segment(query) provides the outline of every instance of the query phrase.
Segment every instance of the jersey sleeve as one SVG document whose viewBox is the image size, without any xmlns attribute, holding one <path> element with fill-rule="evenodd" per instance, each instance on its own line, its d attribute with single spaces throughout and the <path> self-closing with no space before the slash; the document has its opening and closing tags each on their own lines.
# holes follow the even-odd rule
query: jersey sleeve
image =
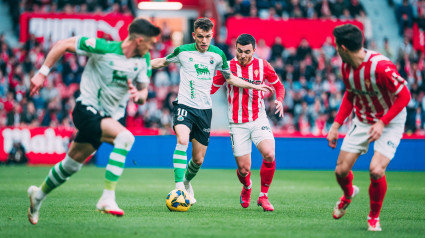
<svg viewBox="0 0 425 238">
<path fill-rule="evenodd" d="M 395 66 L 392 62 L 388 61 L 383 61 L 378 64 L 377 69 L 376 75 L 377 79 L 377 83 L 383 88 L 385 88 L 392 93 L 396 95 L 403 89 L 407 83 L 406 82 L 399 74 Z"/>
<path fill-rule="evenodd" d="M 216 66 L 216 70 L 221 71 L 223 71 L 230 70 L 228 62 L 226 57 L 223 51 L 221 50 L 219 50 L 219 55 L 221 59 L 221 60 Z"/>
<path fill-rule="evenodd" d="M 144 64 L 142 65 L 146 66 L 141 69 L 136 80 L 139 83 L 148 83 L 150 82 L 150 78 L 152 74 L 152 67 L 150 62 L 151 58 L 149 51 L 143 58 L 144 60 Z"/>
<path fill-rule="evenodd" d="M 118 44 L 110 44 L 113 42 L 109 42 L 104 39 L 97 38 L 81 37 L 77 37 L 76 46 L 76 52 L 77 54 L 89 56 L 93 54 L 117 53 L 122 53 L 122 50 Z"/>
<path fill-rule="evenodd" d="M 223 75 L 222 75 L 220 71 L 218 71 L 216 76 L 213 79 L 213 81 L 211 90 L 211 94 L 213 94 L 218 91 L 218 90 L 226 81 L 226 80 Z"/>
<path fill-rule="evenodd" d="M 264 69 L 265 79 L 275 88 L 276 92 L 276 98 L 277 100 L 282 102 L 284 98 L 285 94 L 285 89 L 279 78 L 274 69 L 268 62 L 264 60 Z"/>
<path fill-rule="evenodd" d="M 179 58 L 178 56 L 181 51 L 181 46 L 177 47 L 176 47 L 172 53 L 167 56 L 166 57 L 166 62 L 171 63 L 179 63 Z"/>
</svg>

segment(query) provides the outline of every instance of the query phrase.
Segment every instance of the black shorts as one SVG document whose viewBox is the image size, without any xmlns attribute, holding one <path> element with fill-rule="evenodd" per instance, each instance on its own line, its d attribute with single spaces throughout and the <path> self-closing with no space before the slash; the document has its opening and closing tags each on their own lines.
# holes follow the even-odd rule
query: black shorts
<svg viewBox="0 0 425 238">
<path fill-rule="evenodd" d="M 102 133 L 101 126 L 101 120 L 107 117 L 101 116 L 97 110 L 93 107 L 81 104 L 82 103 L 78 101 L 72 113 L 73 119 L 74 124 L 78 130 L 76 137 L 74 141 L 80 143 L 90 143 L 96 150 L 101 144 L 101 137 Z"/>
<path fill-rule="evenodd" d="M 173 130 L 175 125 L 182 124 L 187 126 L 191 129 L 190 136 L 190 140 L 195 139 L 203 145 L 208 146 L 209 139 L 210 135 L 210 130 L 212 115 L 212 109 L 196 109 L 182 104 L 178 104 L 176 101 L 172 103 L 174 104 L 173 113 Z"/>
</svg>

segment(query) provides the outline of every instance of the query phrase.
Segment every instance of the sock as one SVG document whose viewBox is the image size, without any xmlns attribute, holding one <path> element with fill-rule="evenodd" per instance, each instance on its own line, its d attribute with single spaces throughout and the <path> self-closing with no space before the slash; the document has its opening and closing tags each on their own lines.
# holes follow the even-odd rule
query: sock
<svg viewBox="0 0 425 238">
<path fill-rule="evenodd" d="M 378 218 L 381 210 L 383 201 L 387 190 L 387 184 L 385 175 L 381 178 L 376 180 L 371 178 L 371 183 L 369 188 L 370 204 L 370 212 L 369 217 L 374 218 Z"/>
<path fill-rule="evenodd" d="M 275 171 L 275 160 L 272 162 L 268 162 L 264 160 L 263 161 L 262 166 L 260 170 L 261 184 L 261 192 L 267 194 L 269 189 L 269 187 L 272 182 Z"/>
<path fill-rule="evenodd" d="M 186 181 L 190 181 L 195 177 L 201 166 L 202 165 L 198 165 L 191 159 L 188 164 L 185 175 L 185 179 Z"/>
<path fill-rule="evenodd" d="M 104 189 L 101 197 L 104 198 L 106 198 L 111 199 L 115 201 L 115 191 L 106 189 Z"/>
<path fill-rule="evenodd" d="M 62 184 L 67 180 L 68 180 L 70 176 L 80 170 L 83 164 L 78 162 L 74 160 L 67 154 L 66 154 L 65 158 L 60 162 L 53 166 L 45 180 L 41 185 L 40 192 L 36 194 L 37 199 L 42 199 L 49 193 L 54 189 Z"/>
<path fill-rule="evenodd" d="M 347 176 L 342 178 L 343 177 L 340 177 L 336 176 L 337 181 L 342 189 L 344 193 L 344 198 L 348 199 L 352 194 L 353 192 L 353 183 L 352 185 L 353 175 L 352 170 L 350 170 Z"/>
<path fill-rule="evenodd" d="M 248 173 L 245 177 L 240 174 L 238 168 L 237 171 L 237 175 L 239 179 L 239 180 L 243 185 L 245 188 L 246 189 L 250 189 L 252 186 L 250 179 L 251 172 Z"/>
<path fill-rule="evenodd" d="M 264 196 L 268 197 L 268 193 L 266 193 L 260 192 L 259 198 L 260 197 Z"/>
<path fill-rule="evenodd" d="M 187 155 L 186 150 L 187 152 L 188 145 L 185 145 L 177 144 L 173 155 L 173 161 L 174 171 L 175 181 L 176 183 L 183 182 L 183 179 L 187 164 Z"/>
<path fill-rule="evenodd" d="M 110 155 L 109 161 L 106 167 L 105 178 L 105 190 L 115 191 L 116 186 L 119 178 L 122 174 L 124 169 L 125 161 L 126 157 L 132 146 L 134 142 L 134 136 L 130 132 L 126 130 L 118 134 L 114 141 L 114 147 Z"/>
</svg>

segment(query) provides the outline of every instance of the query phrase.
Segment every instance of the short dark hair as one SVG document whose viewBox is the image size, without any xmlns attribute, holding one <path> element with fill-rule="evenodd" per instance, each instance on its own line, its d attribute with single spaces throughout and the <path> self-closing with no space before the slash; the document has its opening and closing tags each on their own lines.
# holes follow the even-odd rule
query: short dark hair
<svg viewBox="0 0 425 238">
<path fill-rule="evenodd" d="M 214 25 L 212 21 L 208 18 L 198 18 L 194 23 L 194 30 L 198 29 L 196 28 L 200 28 L 204 31 L 208 31 L 212 29 Z"/>
<path fill-rule="evenodd" d="M 335 27 L 333 31 L 333 34 L 338 45 L 344 45 L 348 50 L 352 51 L 356 51 L 360 50 L 363 46 L 363 35 L 360 29 L 356 26 L 352 24 L 346 24 Z"/>
<path fill-rule="evenodd" d="M 255 50 L 256 45 L 256 41 L 254 37 L 252 35 L 248 34 L 242 34 L 240 35 L 239 35 L 236 41 L 236 44 L 239 44 L 244 46 L 247 45 L 252 44 L 252 45 Z"/>
<path fill-rule="evenodd" d="M 129 35 L 134 34 L 138 34 L 143 35 L 149 37 L 157 36 L 159 35 L 161 31 L 160 28 L 154 25 L 149 21 L 145 19 L 141 18 L 135 18 L 129 26 Z"/>
</svg>

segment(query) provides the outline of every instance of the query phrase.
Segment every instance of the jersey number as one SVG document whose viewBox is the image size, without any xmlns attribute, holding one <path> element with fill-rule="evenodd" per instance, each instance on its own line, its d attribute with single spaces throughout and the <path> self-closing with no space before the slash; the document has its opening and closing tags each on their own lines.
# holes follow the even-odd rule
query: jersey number
<svg viewBox="0 0 425 238">
<path fill-rule="evenodd" d="M 177 110 L 177 115 L 186 117 L 187 115 L 187 111 L 185 109 L 179 108 Z"/>
</svg>

